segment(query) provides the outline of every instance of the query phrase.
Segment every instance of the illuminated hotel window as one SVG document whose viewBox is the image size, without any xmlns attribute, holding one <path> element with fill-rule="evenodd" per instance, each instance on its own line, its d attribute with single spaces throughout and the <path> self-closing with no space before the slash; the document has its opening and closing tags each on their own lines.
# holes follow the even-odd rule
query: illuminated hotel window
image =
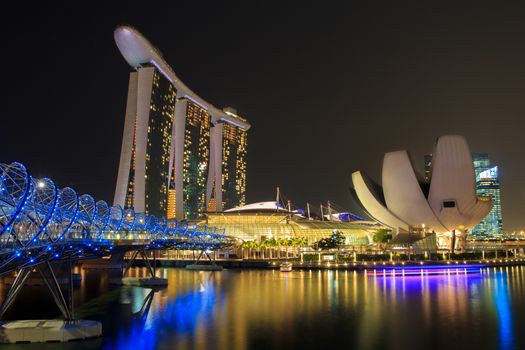
<svg viewBox="0 0 525 350">
<path fill-rule="evenodd" d="M 172 140 L 171 134 L 165 130 L 171 130 L 174 120 L 176 92 L 172 84 L 155 69 L 153 80 L 153 85 L 151 95 L 146 156 L 146 173 L 145 178 L 146 200 L 145 205 L 147 214 L 163 217 L 167 217 L 168 205 L 168 186 L 169 154 Z"/>
<path fill-rule="evenodd" d="M 245 204 L 246 176 L 246 131 L 233 125 L 225 123 L 223 127 L 222 170 L 222 185 L 224 209 L 228 209 Z"/>
<path fill-rule="evenodd" d="M 200 218 L 206 210 L 206 189 L 208 174 L 210 151 L 210 136 L 211 118 L 209 114 L 206 110 L 192 102 L 188 100 L 186 116 L 183 164 L 183 199 L 184 217 L 191 220 Z"/>
</svg>

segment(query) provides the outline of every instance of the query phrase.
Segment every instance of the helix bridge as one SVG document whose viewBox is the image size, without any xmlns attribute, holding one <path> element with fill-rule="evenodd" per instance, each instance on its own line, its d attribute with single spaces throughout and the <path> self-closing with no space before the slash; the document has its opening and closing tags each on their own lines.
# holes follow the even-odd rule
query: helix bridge
<svg viewBox="0 0 525 350">
<path fill-rule="evenodd" d="M 236 243 L 234 239 L 210 227 L 194 225 L 184 222 L 137 213 L 132 208 L 124 209 L 119 206 L 110 206 L 103 200 L 96 201 L 90 194 L 78 195 L 76 191 L 70 187 L 60 188 L 49 178 L 38 179 L 31 176 L 24 165 L 16 162 L 9 164 L 0 164 L 0 276 L 15 272 L 17 277 L 0 310 L 0 318 L 23 285 L 31 272 L 38 271 L 44 278 L 57 303 L 65 307 L 64 316 L 69 319 L 67 307 L 53 272 L 52 264 L 56 262 L 70 262 L 82 259 L 98 258 L 133 252 L 131 261 L 140 253 L 147 260 L 145 252 L 172 249 L 201 251 L 201 255 L 231 246 Z"/>
</svg>

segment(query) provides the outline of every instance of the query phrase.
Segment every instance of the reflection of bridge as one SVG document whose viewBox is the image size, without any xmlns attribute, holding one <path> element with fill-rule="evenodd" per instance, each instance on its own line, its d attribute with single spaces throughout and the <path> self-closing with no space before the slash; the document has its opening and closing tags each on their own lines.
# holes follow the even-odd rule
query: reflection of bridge
<svg viewBox="0 0 525 350">
<path fill-rule="evenodd" d="M 41 179 L 33 179 L 23 165 L 18 163 L 0 164 L 0 276 L 15 271 L 17 276 L 0 309 L 0 318 L 12 303 L 33 271 L 38 271 L 49 289 L 66 320 L 72 319 L 72 260 L 116 255 L 124 256 L 123 252 L 134 251 L 132 260 L 140 253 L 147 260 L 146 251 L 173 249 L 198 250 L 204 252 L 232 245 L 235 240 L 205 226 L 191 226 L 186 222 L 180 222 L 134 212 L 133 209 L 123 209 L 119 206 L 110 207 L 104 200 L 96 201 L 88 194 L 78 196 L 72 188 L 58 189 L 53 181 L 47 178 Z M 69 297 L 67 302 L 57 281 L 53 268 L 61 262 L 67 262 L 70 279 Z"/>
</svg>

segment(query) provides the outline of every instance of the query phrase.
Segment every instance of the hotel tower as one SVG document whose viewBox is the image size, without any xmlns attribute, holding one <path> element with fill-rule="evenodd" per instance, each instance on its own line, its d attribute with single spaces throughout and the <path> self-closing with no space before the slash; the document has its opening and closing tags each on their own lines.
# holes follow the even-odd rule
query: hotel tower
<svg viewBox="0 0 525 350">
<path fill-rule="evenodd" d="M 137 30 L 128 26 L 119 26 L 114 33 L 115 41 L 124 58 L 135 69 L 130 74 L 123 137 L 114 204 L 160 217 L 192 220 L 200 218 L 204 212 L 228 209 L 245 203 L 247 130 L 251 127 L 245 119 L 241 118 L 233 108 L 218 109 L 198 96 L 182 82 L 153 45 Z"/>
</svg>

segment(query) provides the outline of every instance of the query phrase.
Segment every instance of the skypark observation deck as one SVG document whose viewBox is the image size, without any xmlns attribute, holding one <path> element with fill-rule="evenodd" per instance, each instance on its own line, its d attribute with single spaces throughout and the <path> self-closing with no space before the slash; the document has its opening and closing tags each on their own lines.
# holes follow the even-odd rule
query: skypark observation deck
<svg viewBox="0 0 525 350">
<path fill-rule="evenodd" d="M 214 250 L 232 245 L 236 242 L 215 229 L 146 215 L 142 213 L 135 213 L 133 209 L 123 209 L 119 206 L 110 207 L 104 200 L 95 201 L 92 196 L 86 194 L 78 196 L 74 189 L 67 187 L 60 190 L 49 178 L 37 179 L 31 177 L 25 166 L 19 163 L 0 164 L 0 275 L 23 269 L 31 269 L 41 264 L 53 261 L 101 257 L 124 251 L 168 249 Z"/>
</svg>

